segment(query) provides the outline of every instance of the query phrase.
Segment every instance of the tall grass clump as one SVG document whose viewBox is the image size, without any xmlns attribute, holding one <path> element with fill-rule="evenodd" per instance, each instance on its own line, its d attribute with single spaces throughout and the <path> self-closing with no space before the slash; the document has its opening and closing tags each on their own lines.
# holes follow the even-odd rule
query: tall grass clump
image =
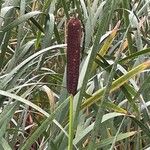
<svg viewBox="0 0 150 150">
<path fill-rule="evenodd" d="M 90 150 L 107 149 L 146 150 L 150 149 L 150 111 L 149 107 L 150 103 L 150 46 L 150 4 L 149 0 L 92 0 L 85 1 L 83 0 L 33 0 L 29 1 L 25 0 L 7 0 L 5 1 L 0 1 L 0 101 L 0 150 L 71 150 Z M 72 23 L 70 19 L 75 19 Z"/>
</svg>

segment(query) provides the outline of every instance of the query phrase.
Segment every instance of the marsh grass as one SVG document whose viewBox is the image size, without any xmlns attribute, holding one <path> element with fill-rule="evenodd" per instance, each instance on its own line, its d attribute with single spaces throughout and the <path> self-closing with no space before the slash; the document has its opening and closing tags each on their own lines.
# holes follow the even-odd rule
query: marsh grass
<svg viewBox="0 0 150 150">
<path fill-rule="evenodd" d="M 149 0 L 125 0 L 91 0 L 87 1 L 81 0 L 59 0 L 45 0 L 47 1 L 37 0 L 30 1 L 24 0 L 8 0 L 4 1 L 0 1 L 0 6 L 1 10 L 0 15 L 0 105 L 1 109 L 0 118 L 0 150 L 45 150 L 86 149 L 90 150 L 101 149 L 109 149 L 130 150 L 134 149 L 141 150 L 145 150 L 150 148 L 150 112 L 149 108 L 150 86 L 150 76 L 149 72 L 150 64 L 150 19 L 150 4 Z M 68 94 L 66 88 L 66 41 L 67 21 L 74 13 L 81 20 L 82 24 L 83 32 L 81 44 L 81 56 L 80 71 L 77 94 L 73 97 Z"/>
</svg>

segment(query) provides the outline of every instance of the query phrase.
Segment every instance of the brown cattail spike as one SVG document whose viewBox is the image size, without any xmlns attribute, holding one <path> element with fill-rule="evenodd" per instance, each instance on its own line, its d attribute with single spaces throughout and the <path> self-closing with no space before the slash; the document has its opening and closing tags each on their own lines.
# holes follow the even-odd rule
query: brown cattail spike
<svg viewBox="0 0 150 150">
<path fill-rule="evenodd" d="M 78 80 L 79 74 L 80 57 L 80 51 L 81 35 L 81 23 L 79 19 L 77 18 L 72 18 L 68 21 L 67 38 L 67 89 L 70 94 L 75 95 L 77 91 Z"/>
</svg>

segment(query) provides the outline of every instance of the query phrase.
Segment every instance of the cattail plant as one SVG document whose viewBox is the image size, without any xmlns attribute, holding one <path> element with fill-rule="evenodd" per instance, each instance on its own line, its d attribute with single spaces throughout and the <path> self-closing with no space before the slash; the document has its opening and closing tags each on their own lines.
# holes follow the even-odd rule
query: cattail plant
<svg viewBox="0 0 150 150">
<path fill-rule="evenodd" d="M 80 56 L 80 52 L 81 34 L 81 23 L 79 19 L 75 17 L 73 17 L 68 21 L 67 30 L 67 89 L 70 94 L 75 95 L 77 91 L 78 80 L 79 74 Z"/>
</svg>

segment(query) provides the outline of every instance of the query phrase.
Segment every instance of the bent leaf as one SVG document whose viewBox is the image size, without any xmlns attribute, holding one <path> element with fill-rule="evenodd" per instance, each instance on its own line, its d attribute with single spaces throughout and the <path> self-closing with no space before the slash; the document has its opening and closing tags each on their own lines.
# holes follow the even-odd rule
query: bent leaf
<svg viewBox="0 0 150 150">
<path fill-rule="evenodd" d="M 126 82 L 131 78 L 133 77 L 144 70 L 150 66 L 150 61 L 147 61 L 139 65 L 130 71 L 126 74 L 122 76 L 113 82 L 111 86 L 111 92 L 112 92 L 119 88 Z M 102 96 L 105 90 L 105 87 L 95 92 L 92 96 L 92 97 L 89 98 L 82 103 L 81 109 L 83 109 L 90 106 L 91 105 L 99 100 L 100 100 L 100 99 Z"/>
</svg>

